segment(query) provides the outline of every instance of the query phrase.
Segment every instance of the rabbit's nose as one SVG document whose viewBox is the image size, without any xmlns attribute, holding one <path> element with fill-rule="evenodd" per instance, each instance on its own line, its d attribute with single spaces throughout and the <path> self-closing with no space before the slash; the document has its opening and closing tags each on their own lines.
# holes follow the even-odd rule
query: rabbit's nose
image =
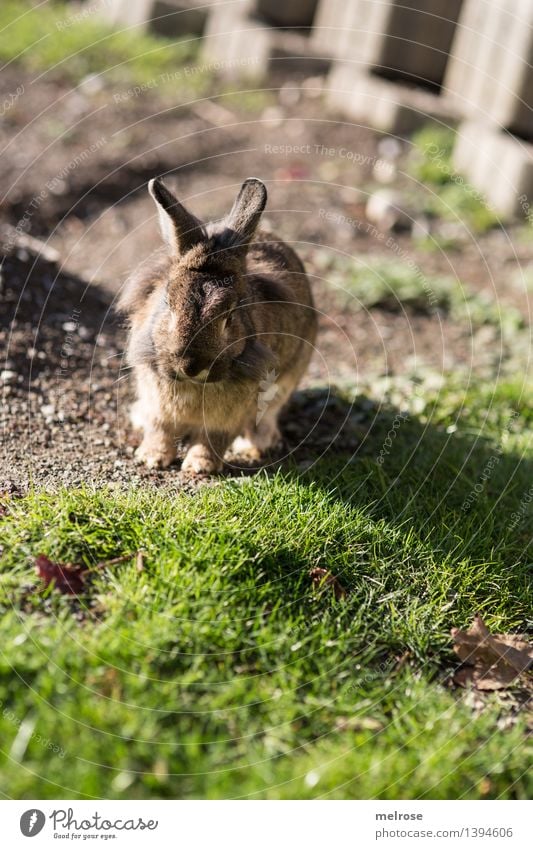
<svg viewBox="0 0 533 849">
<path fill-rule="evenodd" d="M 206 368 L 200 363 L 193 360 L 186 360 L 181 362 L 181 372 L 187 377 L 192 378 L 201 377 L 208 373 Z"/>
</svg>

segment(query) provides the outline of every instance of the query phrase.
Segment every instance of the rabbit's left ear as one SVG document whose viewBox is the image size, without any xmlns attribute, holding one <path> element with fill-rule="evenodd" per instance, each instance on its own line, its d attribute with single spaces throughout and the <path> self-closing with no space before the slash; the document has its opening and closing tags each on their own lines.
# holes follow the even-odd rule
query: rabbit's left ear
<svg viewBox="0 0 533 849">
<path fill-rule="evenodd" d="M 249 178 L 243 184 L 230 212 L 224 221 L 225 235 L 228 245 L 235 247 L 247 247 L 255 232 L 267 201 L 267 191 L 263 182 L 256 178 Z"/>
</svg>

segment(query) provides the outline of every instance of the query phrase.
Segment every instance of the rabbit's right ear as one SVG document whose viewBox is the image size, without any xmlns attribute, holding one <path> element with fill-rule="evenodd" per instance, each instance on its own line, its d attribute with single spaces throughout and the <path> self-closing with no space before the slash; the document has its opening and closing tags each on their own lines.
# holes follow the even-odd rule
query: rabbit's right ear
<svg viewBox="0 0 533 849">
<path fill-rule="evenodd" d="M 224 220 L 226 242 L 229 246 L 246 249 L 254 235 L 256 229 L 267 202 L 267 191 L 263 182 L 256 178 L 248 178 L 243 184 L 230 212 Z"/>
<path fill-rule="evenodd" d="M 161 232 L 172 253 L 183 254 L 200 242 L 206 237 L 203 225 L 195 216 L 188 212 L 172 193 L 165 186 L 159 178 L 150 180 L 148 187 L 150 194 L 154 200 L 158 209 Z"/>
</svg>

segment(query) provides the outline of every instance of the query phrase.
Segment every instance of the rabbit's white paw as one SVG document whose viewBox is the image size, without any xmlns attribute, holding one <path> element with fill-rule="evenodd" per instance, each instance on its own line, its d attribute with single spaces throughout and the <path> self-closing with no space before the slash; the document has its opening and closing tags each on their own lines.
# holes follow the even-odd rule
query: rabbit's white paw
<svg viewBox="0 0 533 849">
<path fill-rule="evenodd" d="M 279 446 L 282 442 L 282 438 L 279 430 L 275 424 L 269 424 L 266 426 L 260 426 L 254 431 L 250 430 L 246 432 L 244 436 L 239 436 L 232 442 L 232 449 L 237 455 L 246 456 L 252 459 L 259 460 L 269 449 L 273 449 Z"/>
<path fill-rule="evenodd" d="M 218 457 L 206 446 L 198 444 L 191 446 L 184 459 L 182 465 L 182 471 L 197 474 L 212 474 L 222 469 L 222 460 Z"/>
<path fill-rule="evenodd" d="M 169 466 L 175 458 L 176 452 L 175 446 L 164 441 L 159 442 L 145 439 L 136 451 L 135 456 L 136 462 L 144 464 L 149 468 L 165 468 Z"/>
<path fill-rule="evenodd" d="M 262 453 L 254 442 L 247 437 L 239 436 L 232 442 L 232 450 L 236 455 L 246 457 L 255 460 L 259 460 Z"/>
</svg>

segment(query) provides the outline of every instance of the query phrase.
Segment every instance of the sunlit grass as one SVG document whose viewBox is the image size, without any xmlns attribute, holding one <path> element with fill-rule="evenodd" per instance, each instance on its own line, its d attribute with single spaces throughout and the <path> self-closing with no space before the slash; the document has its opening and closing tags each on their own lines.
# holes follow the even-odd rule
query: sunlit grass
<svg viewBox="0 0 533 849">
<path fill-rule="evenodd" d="M 141 32 L 138 28 L 114 29 L 105 22 L 92 7 L 85 8 L 61 3 L 42 3 L 36 8 L 19 0 L 4 0 L 0 6 L 0 60 L 4 63 L 17 61 L 36 74 L 45 73 L 48 80 L 54 78 L 76 82 L 92 74 L 102 75 L 104 79 L 119 80 L 139 84 L 158 84 L 162 91 L 181 86 L 188 89 L 196 89 L 205 86 L 208 75 L 205 71 L 180 76 L 180 67 L 194 61 L 198 50 L 198 40 L 194 38 L 171 39 L 152 36 Z M 166 80 L 166 75 L 171 75 L 171 80 Z"/>
<path fill-rule="evenodd" d="M 9 713 L 2 716 L 3 761 L 0 772 L 4 792 L 14 797 L 319 797 L 527 797 L 531 790 L 522 720 L 504 731 L 497 725 L 502 709 L 495 695 L 478 716 L 444 683 L 456 663 L 450 649 L 449 628 L 467 625 L 478 611 L 495 631 L 523 631 L 530 615 L 531 534 L 526 495 L 531 484 L 531 426 L 519 384 L 502 386 L 500 393 L 452 393 L 430 401 L 424 418 L 406 417 L 378 464 L 395 410 L 379 414 L 364 446 L 353 457 L 332 454 L 304 473 L 289 465 L 281 472 L 204 487 L 194 495 L 141 490 L 36 494 L 10 504 L 1 526 L 3 542 L 0 697 Z M 41 551 L 58 560 L 86 563 L 95 573 L 86 595 L 76 602 L 49 589 L 43 597 L 33 571 L 33 557 Z M 344 601 L 314 587 L 308 572 L 316 566 L 332 570 L 349 592 Z M 96 562 L 141 549 L 145 552 L 145 571 L 138 572 L 135 562 L 94 569 Z M 495 451 L 500 458 L 474 499 L 464 506 Z M 32 733 L 20 750 L 20 723 L 30 723 Z M 38 741 L 37 734 L 60 748 L 56 755 Z"/>
</svg>

